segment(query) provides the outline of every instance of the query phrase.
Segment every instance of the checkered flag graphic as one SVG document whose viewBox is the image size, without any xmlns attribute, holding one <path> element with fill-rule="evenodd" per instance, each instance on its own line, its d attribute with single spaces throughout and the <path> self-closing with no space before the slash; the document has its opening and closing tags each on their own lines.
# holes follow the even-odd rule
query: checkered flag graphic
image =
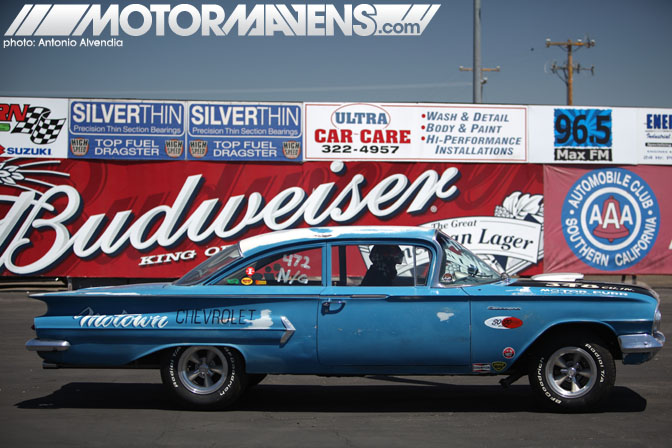
<svg viewBox="0 0 672 448">
<path fill-rule="evenodd" d="M 54 142 L 57 138 L 67 119 L 48 119 L 51 112 L 50 109 L 43 107 L 33 107 L 28 109 L 26 117 L 24 121 L 17 123 L 11 133 L 30 134 L 30 138 L 33 143 L 42 145 Z"/>
</svg>

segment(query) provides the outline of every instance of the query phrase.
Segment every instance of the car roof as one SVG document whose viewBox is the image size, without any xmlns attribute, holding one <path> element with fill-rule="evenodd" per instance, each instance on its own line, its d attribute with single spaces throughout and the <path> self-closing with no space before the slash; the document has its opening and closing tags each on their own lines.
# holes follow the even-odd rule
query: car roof
<svg viewBox="0 0 672 448">
<path fill-rule="evenodd" d="M 251 255 L 273 247 L 279 244 L 288 245 L 312 241 L 338 238 L 343 240 L 350 239 L 372 238 L 393 239 L 433 239 L 436 230 L 429 227 L 389 226 L 340 226 L 336 227 L 318 227 L 283 230 L 272 232 L 250 237 L 240 241 L 239 246 L 243 256 Z"/>
</svg>

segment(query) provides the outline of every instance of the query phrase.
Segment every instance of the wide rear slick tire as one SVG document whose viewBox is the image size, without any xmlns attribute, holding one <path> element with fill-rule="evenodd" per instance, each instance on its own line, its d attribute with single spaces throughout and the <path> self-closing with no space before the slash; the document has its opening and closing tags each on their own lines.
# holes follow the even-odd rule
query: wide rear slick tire
<svg viewBox="0 0 672 448">
<path fill-rule="evenodd" d="M 615 382 L 616 371 L 612 354 L 599 340 L 588 338 L 577 340 L 562 338 L 556 338 L 543 345 L 530 360 L 528 373 L 530 384 L 539 402 L 547 409 L 558 412 L 578 412 L 594 410 L 604 403 L 612 389 Z"/>
<path fill-rule="evenodd" d="M 200 410 L 211 410 L 226 409 L 233 405 L 245 389 L 246 385 L 243 359 L 236 351 L 226 347 L 204 346 L 188 346 L 174 348 L 164 357 L 161 368 L 162 381 L 178 401 L 189 408 Z"/>
</svg>

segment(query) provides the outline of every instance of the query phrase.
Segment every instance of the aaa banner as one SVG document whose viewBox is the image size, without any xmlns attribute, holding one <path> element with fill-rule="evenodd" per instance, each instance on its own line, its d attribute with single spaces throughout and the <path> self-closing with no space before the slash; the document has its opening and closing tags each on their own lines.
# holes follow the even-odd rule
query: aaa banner
<svg viewBox="0 0 672 448">
<path fill-rule="evenodd" d="M 551 206 L 548 211 L 546 241 L 548 252 L 545 269 L 550 272 L 564 271 L 605 274 L 609 273 L 630 274 L 672 274 L 672 252 L 671 248 L 672 232 L 672 198 L 669 193 L 669 188 L 672 168 L 659 166 L 633 166 L 590 169 L 573 167 L 545 166 L 545 198 Z"/>
</svg>

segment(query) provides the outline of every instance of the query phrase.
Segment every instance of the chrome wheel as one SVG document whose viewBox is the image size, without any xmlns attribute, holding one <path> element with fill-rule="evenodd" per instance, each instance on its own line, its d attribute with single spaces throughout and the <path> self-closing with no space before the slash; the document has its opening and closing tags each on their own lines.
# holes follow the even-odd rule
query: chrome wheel
<svg viewBox="0 0 672 448">
<path fill-rule="evenodd" d="M 596 382 L 598 369 L 595 360 L 587 351 L 582 348 L 576 347 L 563 347 L 553 353 L 549 358 L 545 368 L 545 374 L 546 382 L 553 391 L 558 395 L 565 398 L 578 398 L 590 392 Z"/>
<path fill-rule="evenodd" d="M 210 394 L 216 391 L 223 385 L 227 378 L 229 370 L 229 364 L 224 354 L 217 347 L 194 346 L 186 349 L 179 360 L 178 367 L 178 374 L 185 388 L 191 392 L 199 395 Z"/>
</svg>

